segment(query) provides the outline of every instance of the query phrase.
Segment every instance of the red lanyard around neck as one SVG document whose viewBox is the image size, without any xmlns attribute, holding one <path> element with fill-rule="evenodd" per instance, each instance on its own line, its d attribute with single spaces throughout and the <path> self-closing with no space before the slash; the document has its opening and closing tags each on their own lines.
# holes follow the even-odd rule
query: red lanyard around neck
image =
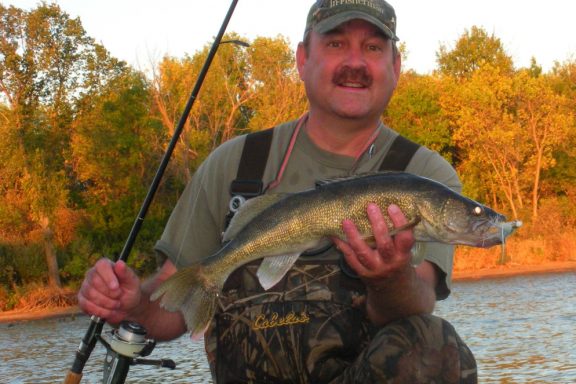
<svg viewBox="0 0 576 384">
<path fill-rule="evenodd" d="M 284 155 L 283 160 L 278 173 L 274 181 L 273 181 L 267 186 L 266 190 L 272 189 L 277 187 L 280 183 L 288 163 L 290 157 L 294 148 L 297 137 L 301 129 L 308 117 L 308 113 L 306 113 L 300 117 L 295 128 L 290 140 L 288 147 Z"/>
<path fill-rule="evenodd" d="M 287 166 L 289 159 L 292 154 L 296 140 L 304 124 L 308 118 L 308 113 L 306 113 L 300 117 L 293 132 L 288 146 L 283 158 L 282 163 L 275 179 L 267 186 L 266 190 L 273 189 L 277 187 L 280 183 Z M 351 172 L 357 168 L 359 160 L 360 160 L 365 152 L 371 149 L 380 132 L 380 126 L 378 126 L 363 146 L 355 156 L 354 159 L 354 165 L 351 170 Z"/>
</svg>

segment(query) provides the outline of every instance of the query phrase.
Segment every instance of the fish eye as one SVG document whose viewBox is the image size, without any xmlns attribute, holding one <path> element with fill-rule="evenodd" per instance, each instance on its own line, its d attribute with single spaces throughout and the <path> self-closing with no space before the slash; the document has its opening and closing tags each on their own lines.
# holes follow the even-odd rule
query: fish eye
<svg viewBox="0 0 576 384">
<path fill-rule="evenodd" d="M 479 206 L 476 206 L 473 210 L 473 214 L 477 216 L 479 216 L 483 213 L 483 209 Z"/>
</svg>

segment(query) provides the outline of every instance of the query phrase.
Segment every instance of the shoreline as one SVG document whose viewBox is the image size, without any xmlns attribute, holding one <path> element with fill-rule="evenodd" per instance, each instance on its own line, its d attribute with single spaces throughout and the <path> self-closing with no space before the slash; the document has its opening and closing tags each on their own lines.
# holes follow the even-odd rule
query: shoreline
<svg viewBox="0 0 576 384">
<path fill-rule="evenodd" d="M 567 262 L 553 262 L 537 265 L 517 265 L 507 266 L 471 271 L 453 271 L 453 282 L 473 281 L 478 280 L 533 275 L 576 272 L 576 261 L 571 261 Z M 28 311 L 16 310 L 0 312 L 0 324 L 5 323 L 15 323 L 19 322 L 59 318 L 63 318 L 81 316 L 87 316 L 75 305 L 70 307 L 44 309 Z"/>
<path fill-rule="evenodd" d="M 508 265 L 471 271 L 466 270 L 453 272 L 452 280 L 455 282 L 479 280 L 485 279 L 504 278 L 520 276 L 547 274 L 561 273 L 576 272 L 576 261 L 566 261 L 562 262 L 550 262 L 542 264 L 528 265 Z"/>
<path fill-rule="evenodd" d="M 15 323 L 39 320 L 66 318 L 74 318 L 77 316 L 87 316 L 76 306 L 70 306 L 72 307 L 51 308 L 29 311 L 15 310 L 0 312 L 0 324 L 7 323 Z"/>
</svg>

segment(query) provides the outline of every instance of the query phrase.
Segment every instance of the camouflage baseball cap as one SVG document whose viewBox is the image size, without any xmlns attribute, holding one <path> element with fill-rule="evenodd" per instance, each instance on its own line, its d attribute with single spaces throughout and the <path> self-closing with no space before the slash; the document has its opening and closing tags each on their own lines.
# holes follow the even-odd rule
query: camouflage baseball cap
<svg viewBox="0 0 576 384">
<path fill-rule="evenodd" d="M 376 26 L 389 38 L 395 41 L 399 40 L 396 34 L 396 17 L 394 9 L 390 4 L 383 0 L 317 0 L 310 9 L 307 19 L 304 37 L 312 30 L 321 33 L 325 33 L 335 28 L 343 23 L 353 19 L 361 19 L 369 22 Z"/>
</svg>

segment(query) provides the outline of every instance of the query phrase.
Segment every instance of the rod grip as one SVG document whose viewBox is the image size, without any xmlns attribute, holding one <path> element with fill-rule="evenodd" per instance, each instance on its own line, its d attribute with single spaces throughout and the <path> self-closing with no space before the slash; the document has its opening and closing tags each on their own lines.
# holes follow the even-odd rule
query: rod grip
<svg viewBox="0 0 576 384">
<path fill-rule="evenodd" d="M 79 384 L 81 381 L 82 375 L 83 377 L 82 373 L 75 373 L 69 370 L 65 378 L 64 383 L 65 384 Z"/>
</svg>

